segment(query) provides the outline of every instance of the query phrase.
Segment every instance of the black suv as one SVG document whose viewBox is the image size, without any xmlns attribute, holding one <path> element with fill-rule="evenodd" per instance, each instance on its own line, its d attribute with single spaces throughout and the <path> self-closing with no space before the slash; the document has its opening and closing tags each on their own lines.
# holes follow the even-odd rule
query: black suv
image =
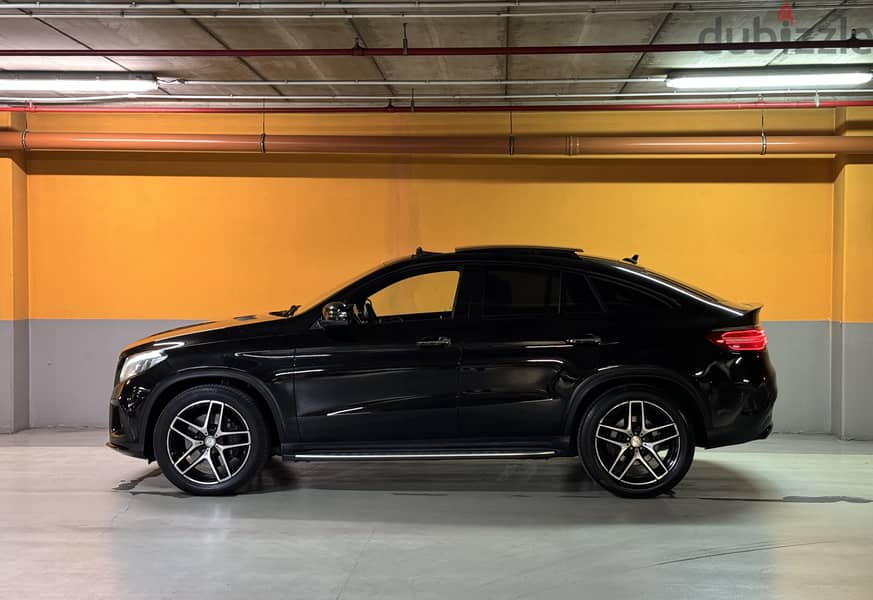
<svg viewBox="0 0 873 600">
<path fill-rule="evenodd" d="M 387 263 L 311 303 L 264 315 L 249 315 L 167 331 L 133 343 L 120 354 L 110 411 L 110 447 L 137 457 L 157 460 L 169 481 L 192 494 L 228 494 L 252 479 L 271 454 L 291 460 L 367 460 L 579 457 L 589 475 L 607 489 L 621 496 L 648 497 L 672 489 L 690 468 L 696 446 L 716 447 L 768 436 L 776 389 L 764 331 L 757 325 L 760 307 L 731 303 L 636 265 L 636 257 L 617 261 L 587 256 L 574 248 L 504 247 L 461 248 L 452 253 L 416 252 L 413 256 Z"/>
</svg>

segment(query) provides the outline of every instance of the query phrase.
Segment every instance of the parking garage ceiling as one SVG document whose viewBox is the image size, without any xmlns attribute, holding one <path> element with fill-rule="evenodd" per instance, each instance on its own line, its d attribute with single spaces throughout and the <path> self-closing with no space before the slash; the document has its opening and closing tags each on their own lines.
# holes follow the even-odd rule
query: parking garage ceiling
<svg viewBox="0 0 873 600">
<path fill-rule="evenodd" d="M 86 104 L 294 107 L 318 107 L 500 106 L 721 101 L 757 101 L 819 98 L 873 100 L 872 84 L 834 90 L 798 90 L 679 92 L 666 86 L 664 78 L 675 70 L 804 65 L 856 65 L 869 71 L 873 58 L 871 47 L 671 51 L 657 51 L 665 45 L 752 42 L 865 42 L 873 38 L 873 1 L 721 2 L 705 1 L 670 3 L 641 0 L 421 2 L 396 1 L 300 2 L 151 2 L 6 2 L 0 5 L 0 59 L 4 72 L 135 72 L 157 77 L 159 88 L 138 96 L 107 96 L 49 92 L 21 94 L 3 93 L 5 106 L 51 102 Z M 405 47 L 410 48 L 434 48 L 434 55 L 356 56 L 283 55 L 219 56 L 217 50 L 301 50 Z M 640 51 L 465 55 L 440 55 L 438 48 L 607 47 L 638 44 Z M 82 51 L 85 55 L 51 55 L 53 51 Z M 142 51 L 142 56 L 122 55 Z"/>
</svg>

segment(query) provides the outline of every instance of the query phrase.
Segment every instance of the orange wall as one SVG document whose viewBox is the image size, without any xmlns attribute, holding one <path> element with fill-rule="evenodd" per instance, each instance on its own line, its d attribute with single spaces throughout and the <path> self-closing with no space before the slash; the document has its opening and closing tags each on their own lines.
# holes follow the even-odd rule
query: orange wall
<svg viewBox="0 0 873 600">
<path fill-rule="evenodd" d="M 639 252 L 644 264 L 729 297 L 765 302 L 764 319 L 819 320 L 831 318 L 832 176 L 830 160 L 758 159 L 537 160 L 523 159 L 449 159 L 245 158 L 241 163 L 230 157 L 142 162 L 137 156 L 111 158 L 47 153 L 31 157 L 28 190 L 30 214 L 30 315 L 34 318 L 210 318 L 279 308 L 305 299 L 385 259 L 411 252 L 417 244 L 436 251 L 480 243 L 525 243 L 581 246 L 593 254 L 622 257 Z"/>
<path fill-rule="evenodd" d="M 126 318 L 199 319 L 272 309 L 301 301 L 385 259 L 411 252 L 418 245 L 437 250 L 482 243 L 526 243 L 582 246 L 592 254 L 620 257 L 639 252 L 644 264 L 729 297 L 765 302 L 765 320 L 871 319 L 868 289 L 841 289 L 847 272 L 853 286 L 864 286 L 863 269 L 873 235 L 868 220 L 871 165 L 838 166 L 833 157 L 702 157 L 546 158 L 285 156 L 43 152 L 29 154 L 27 168 L 27 233 L 17 238 L 29 240 L 29 315 L 34 318 Z M 30 114 L 26 125 L 36 131 L 76 131 L 432 135 L 571 133 L 576 134 L 749 134 L 761 131 L 760 111 L 687 111 L 666 113 L 599 112 L 497 114 L 256 115 Z M 764 123 L 768 133 L 852 134 L 871 121 L 872 110 L 764 110 Z"/>
<path fill-rule="evenodd" d="M 28 309 L 27 262 L 27 220 L 26 175 L 20 164 L 10 157 L 0 157 L 0 320 L 19 319 L 27 318 Z"/>
</svg>

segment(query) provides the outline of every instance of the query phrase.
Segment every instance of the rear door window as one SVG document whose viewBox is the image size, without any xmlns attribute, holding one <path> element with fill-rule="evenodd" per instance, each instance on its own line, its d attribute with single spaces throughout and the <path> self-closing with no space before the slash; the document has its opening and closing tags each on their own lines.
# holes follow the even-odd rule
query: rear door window
<svg viewBox="0 0 873 600">
<path fill-rule="evenodd" d="M 558 314 L 559 280 L 558 273 L 544 270 L 521 268 L 493 268 L 486 271 L 483 307 L 483 316 L 505 316 L 543 315 Z"/>
</svg>

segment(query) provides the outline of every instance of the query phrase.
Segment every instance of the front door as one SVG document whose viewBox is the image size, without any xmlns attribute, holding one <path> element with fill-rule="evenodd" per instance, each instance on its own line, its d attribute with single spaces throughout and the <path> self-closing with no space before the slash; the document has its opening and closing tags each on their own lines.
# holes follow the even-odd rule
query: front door
<svg viewBox="0 0 873 600">
<path fill-rule="evenodd" d="M 377 283 L 350 299 L 358 308 L 359 318 L 347 327 L 313 329 L 298 349 L 295 359 L 295 393 L 300 437 L 303 442 L 396 442 L 453 438 L 458 436 L 457 400 L 460 351 L 455 339 L 457 324 L 455 307 L 460 275 L 459 270 L 419 271 Z"/>
</svg>

